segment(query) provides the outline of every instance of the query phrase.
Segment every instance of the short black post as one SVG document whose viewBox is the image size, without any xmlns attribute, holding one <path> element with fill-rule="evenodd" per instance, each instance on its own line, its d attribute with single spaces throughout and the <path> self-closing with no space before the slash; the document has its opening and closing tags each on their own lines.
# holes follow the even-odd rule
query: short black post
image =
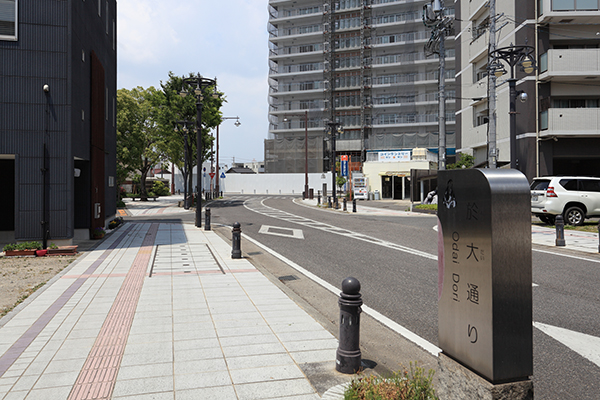
<svg viewBox="0 0 600 400">
<path fill-rule="evenodd" d="M 232 259 L 238 259 L 242 258 L 241 255 L 241 227 L 240 223 L 236 222 L 233 224 L 232 235 Z"/>
<path fill-rule="evenodd" d="M 223 191 L 220 191 L 220 197 L 223 197 Z"/>
<path fill-rule="evenodd" d="M 361 353 L 359 345 L 360 321 L 361 306 L 363 303 L 360 292 L 360 283 L 356 278 L 348 277 L 342 281 L 342 291 L 339 298 L 340 318 L 339 345 L 336 354 L 336 370 L 342 373 L 349 374 L 353 374 L 359 371 L 361 366 Z"/>
<path fill-rule="evenodd" d="M 332 201 L 331 196 L 328 196 L 328 208 L 332 208 Z"/>
<path fill-rule="evenodd" d="M 205 208 L 205 223 L 204 230 L 206 231 L 210 231 L 211 229 L 211 212 L 210 208 Z"/>
<path fill-rule="evenodd" d="M 352 212 L 355 213 L 357 212 L 356 199 L 355 197 L 352 202 Z"/>
<path fill-rule="evenodd" d="M 304 190 L 302 193 L 302 198 L 304 201 L 307 197 L 307 192 L 306 194 Z"/>
<path fill-rule="evenodd" d="M 343 199 L 343 211 L 347 211 L 347 199 L 345 196 Z"/>
<path fill-rule="evenodd" d="M 321 203 L 321 197 L 320 193 L 318 193 L 317 198 L 318 202 L 317 200 L 317 205 L 320 205 Z"/>
<path fill-rule="evenodd" d="M 556 216 L 555 220 L 556 232 L 556 236 L 555 245 L 558 246 L 566 246 L 566 244 L 564 234 L 564 221 L 563 217 L 560 214 Z"/>
<path fill-rule="evenodd" d="M 337 197 L 335 197 L 335 209 L 338 210 L 339 208 L 339 198 Z"/>
</svg>

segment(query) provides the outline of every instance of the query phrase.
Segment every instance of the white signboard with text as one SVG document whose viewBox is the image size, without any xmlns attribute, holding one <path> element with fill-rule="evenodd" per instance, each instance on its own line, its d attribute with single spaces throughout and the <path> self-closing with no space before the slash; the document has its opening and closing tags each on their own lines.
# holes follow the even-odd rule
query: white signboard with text
<svg viewBox="0 0 600 400">
<path fill-rule="evenodd" d="M 384 152 L 379 152 L 379 162 L 404 162 L 411 161 L 411 151 L 388 151 Z"/>
</svg>

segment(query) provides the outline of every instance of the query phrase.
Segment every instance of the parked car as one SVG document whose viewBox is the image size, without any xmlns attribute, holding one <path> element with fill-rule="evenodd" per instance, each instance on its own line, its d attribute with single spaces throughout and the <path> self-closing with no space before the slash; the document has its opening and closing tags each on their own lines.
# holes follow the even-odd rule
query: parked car
<svg viewBox="0 0 600 400">
<path fill-rule="evenodd" d="M 531 192 L 531 212 L 546 224 L 554 224 L 556 215 L 562 214 L 566 224 L 577 225 L 583 225 L 585 218 L 600 217 L 600 178 L 588 177 L 561 176 L 535 177 L 530 186 Z"/>
</svg>

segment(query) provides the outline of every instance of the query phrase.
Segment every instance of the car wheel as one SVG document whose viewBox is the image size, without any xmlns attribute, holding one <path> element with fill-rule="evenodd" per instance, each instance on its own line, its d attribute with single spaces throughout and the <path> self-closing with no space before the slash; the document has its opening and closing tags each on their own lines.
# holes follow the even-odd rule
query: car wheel
<svg viewBox="0 0 600 400">
<path fill-rule="evenodd" d="M 583 210 L 579 207 L 574 206 L 569 208 L 565 211 L 564 216 L 565 223 L 576 226 L 580 226 L 584 224 L 585 216 Z"/>
</svg>

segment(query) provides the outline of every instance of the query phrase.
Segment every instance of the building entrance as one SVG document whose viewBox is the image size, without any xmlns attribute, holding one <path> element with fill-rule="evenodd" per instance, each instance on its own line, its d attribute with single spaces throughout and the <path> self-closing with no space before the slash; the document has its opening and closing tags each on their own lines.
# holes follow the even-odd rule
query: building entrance
<svg viewBox="0 0 600 400">
<path fill-rule="evenodd" d="M 0 159 L 0 171 L 2 171 L 2 187 L 3 193 L 0 197 L 0 231 L 15 231 L 15 159 Z"/>
<path fill-rule="evenodd" d="M 392 199 L 399 200 L 411 197 L 410 196 L 410 179 L 406 177 L 402 176 L 382 176 L 382 198 Z"/>
</svg>

